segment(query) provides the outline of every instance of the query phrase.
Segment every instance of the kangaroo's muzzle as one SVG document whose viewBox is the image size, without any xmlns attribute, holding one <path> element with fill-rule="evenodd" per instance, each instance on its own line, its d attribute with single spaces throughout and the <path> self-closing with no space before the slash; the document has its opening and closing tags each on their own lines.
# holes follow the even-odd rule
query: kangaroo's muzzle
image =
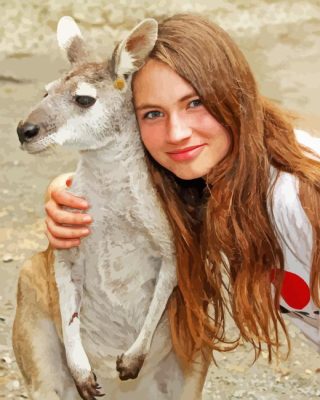
<svg viewBox="0 0 320 400">
<path fill-rule="evenodd" d="M 38 134 L 40 130 L 40 126 L 28 122 L 24 123 L 20 121 L 17 128 L 17 132 L 20 143 L 22 144 L 29 141 L 33 138 Z"/>
</svg>

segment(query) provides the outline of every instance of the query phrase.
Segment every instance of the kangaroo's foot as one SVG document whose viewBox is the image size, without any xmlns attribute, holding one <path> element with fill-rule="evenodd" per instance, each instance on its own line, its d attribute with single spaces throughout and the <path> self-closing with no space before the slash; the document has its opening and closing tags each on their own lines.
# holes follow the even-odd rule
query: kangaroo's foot
<svg viewBox="0 0 320 400">
<path fill-rule="evenodd" d="M 74 379 L 77 390 L 82 399 L 87 400 L 95 400 L 96 397 L 100 397 L 105 396 L 105 394 L 100 392 L 101 386 L 97 383 L 97 379 L 95 373 L 91 372 L 87 379 L 83 379 L 79 380 Z"/>
<path fill-rule="evenodd" d="M 117 357 L 116 366 L 117 371 L 119 372 L 119 376 L 121 380 L 136 379 L 140 371 L 146 356 L 145 354 L 135 355 L 126 355 L 125 353 L 120 356 Z"/>
</svg>

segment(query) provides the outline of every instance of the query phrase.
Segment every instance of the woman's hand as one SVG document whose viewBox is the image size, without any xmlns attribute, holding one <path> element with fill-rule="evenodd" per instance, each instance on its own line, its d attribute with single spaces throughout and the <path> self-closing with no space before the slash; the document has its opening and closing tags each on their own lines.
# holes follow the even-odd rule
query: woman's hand
<svg viewBox="0 0 320 400">
<path fill-rule="evenodd" d="M 77 246 L 79 246 L 81 238 L 87 236 L 90 232 L 88 226 L 92 221 L 91 217 L 87 214 L 81 213 L 89 207 L 89 205 L 85 199 L 73 195 L 65 190 L 67 186 L 70 186 L 72 182 L 72 178 L 69 174 L 65 174 L 55 179 L 50 185 L 47 192 L 47 200 L 45 204 L 45 209 L 47 216 L 45 221 L 47 228 L 46 234 L 51 245 L 56 249 L 65 249 Z M 76 210 L 71 212 L 63 209 L 63 205 L 74 209 Z"/>
</svg>

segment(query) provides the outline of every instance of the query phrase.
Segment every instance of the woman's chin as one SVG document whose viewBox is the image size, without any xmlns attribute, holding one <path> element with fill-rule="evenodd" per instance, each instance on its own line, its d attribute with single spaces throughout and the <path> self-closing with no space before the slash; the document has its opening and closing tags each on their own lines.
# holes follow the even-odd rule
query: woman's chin
<svg viewBox="0 0 320 400">
<path fill-rule="evenodd" d="M 194 171 L 186 169 L 176 169 L 171 171 L 175 176 L 183 180 L 192 180 L 197 179 L 203 177 L 203 175 L 205 174 Z"/>
</svg>

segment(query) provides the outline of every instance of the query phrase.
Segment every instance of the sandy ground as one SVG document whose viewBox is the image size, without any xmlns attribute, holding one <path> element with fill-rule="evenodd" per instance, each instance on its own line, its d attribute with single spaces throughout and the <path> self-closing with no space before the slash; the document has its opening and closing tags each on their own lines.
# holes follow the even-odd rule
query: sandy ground
<svg viewBox="0 0 320 400">
<path fill-rule="evenodd" d="M 18 122 L 44 93 L 44 84 L 55 78 L 66 66 L 56 47 L 54 30 L 59 17 L 66 14 L 74 15 L 84 27 L 84 31 L 100 46 L 105 45 L 107 54 L 111 44 L 138 21 L 146 16 L 154 16 L 195 9 L 188 1 L 159 1 L 156 8 L 152 2 L 139 2 L 122 1 L 120 6 L 110 3 L 101 8 L 102 1 L 97 0 L 88 4 L 83 1 L 69 1 L 59 2 L 14 1 L 9 5 L 0 0 L 1 13 L 0 20 L 0 199 L 0 399 L 16 399 L 27 398 L 26 391 L 15 361 L 11 346 L 11 331 L 15 305 L 15 295 L 18 272 L 23 260 L 35 252 L 44 249 L 47 244 L 43 231 L 43 195 L 50 180 L 60 173 L 73 170 L 76 163 L 76 154 L 62 150 L 50 155 L 34 157 L 21 152 L 15 130 Z M 320 1 L 284 1 L 261 1 L 258 6 L 254 1 L 223 1 L 214 3 L 201 1 L 197 3 L 197 11 L 204 12 L 230 31 L 247 56 L 255 72 L 262 92 L 287 107 L 307 116 L 301 124 L 315 132 L 320 131 L 320 119 L 318 114 L 320 30 Z M 316 350 L 294 327 L 290 326 L 290 333 L 292 340 L 292 353 L 288 360 L 278 364 L 268 365 L 265 354 L 251 367 L 253 356 L 249 347 L 243 345 L 234 352 L 225 354 L 217 354 L 219 367 L 212 366 L 206 383 L 204 399 L 256 399 L 261 400 L 290 399 L 299 400 L 320 398 L 320 357 Z"/>
</svg>

